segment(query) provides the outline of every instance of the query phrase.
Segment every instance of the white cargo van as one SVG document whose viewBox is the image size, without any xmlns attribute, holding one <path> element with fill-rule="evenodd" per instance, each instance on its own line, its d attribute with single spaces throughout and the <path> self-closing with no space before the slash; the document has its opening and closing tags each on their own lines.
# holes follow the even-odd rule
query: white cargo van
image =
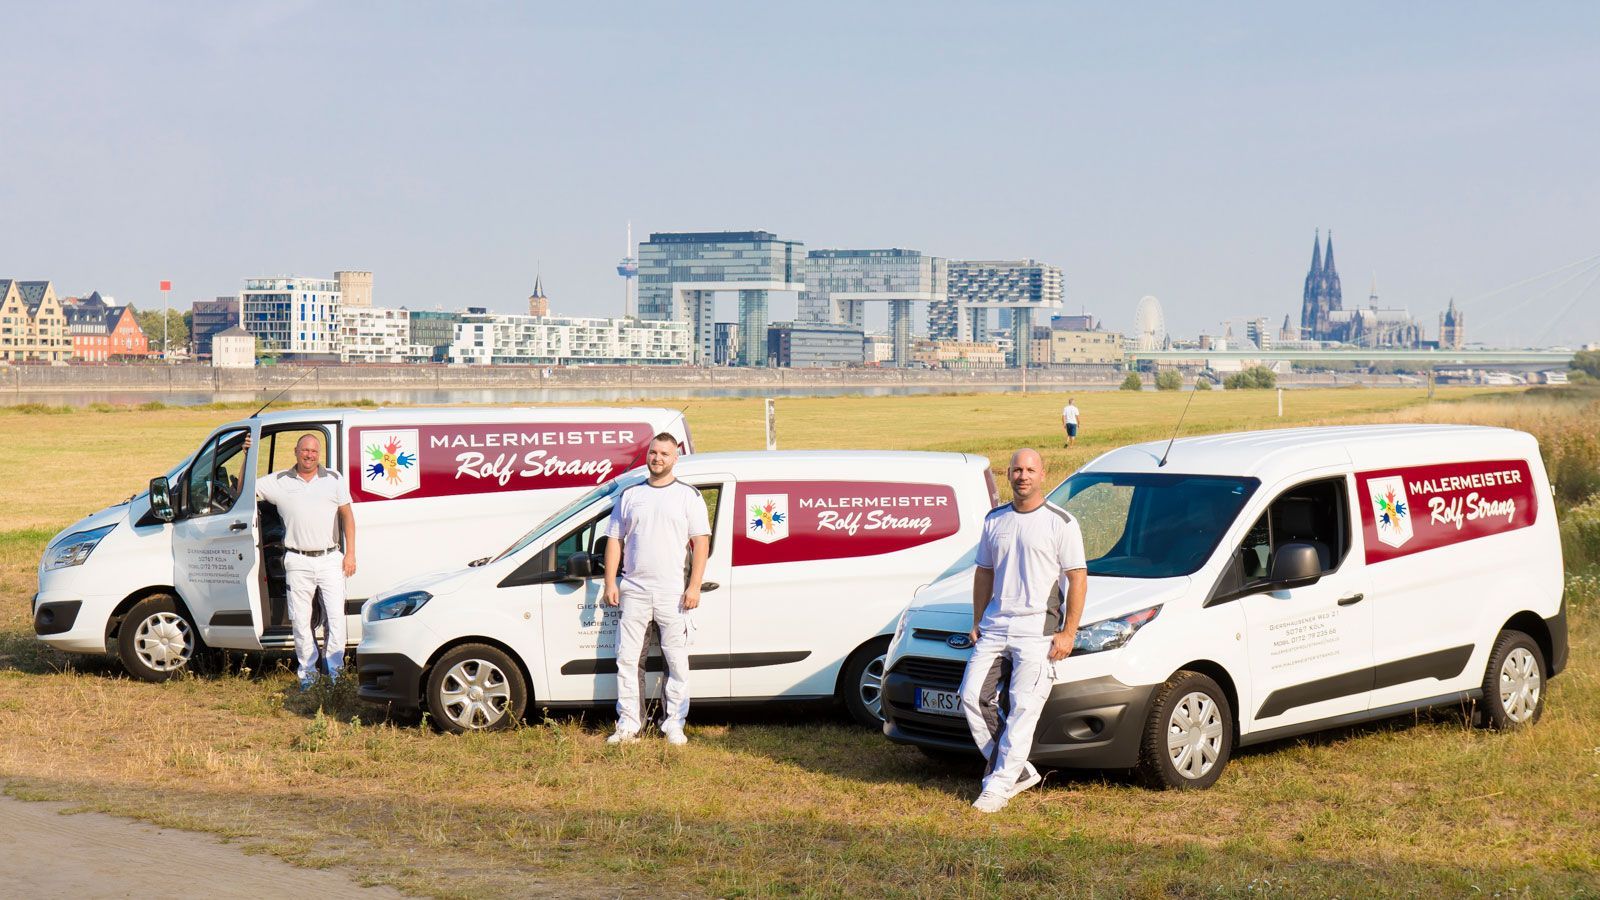
<svg viewBox="0 0 1600 900">
<path fill-rule="evenodd" d="M 842 698 L 857 720 L 878 726 L 883 654 L 906 599 L 917 587 L 970 565 L 983 517 L 995 502 L 987 459 L 959 454 L 803 451 L 698 454 L 681 458 L 674 475 L 701 491 L 713 529 L 691 647 L 691 696 L 698 703 Z M 429 709 L 436 726 L 455 732 L 506 727 L 530 708 L 589 707 L 616 700 L 617 611 L 601 602 L 604 528 L 618 494 L 647 477 L 642 467 L 582 497 L 481 566 L 414 580 L 367 602 L 358 657 L 359 693 L 363 699 Z M 647 663 L 647 691 L 660 674 L 661 660 L 653 656 Z"/>
<path fill-rule="evenodd" d="M 133 676 L 152 681 L 167 679 L 188 666 L 196 651 L 204 647 L 249 650 L 291 648 L 283 565 L 282 522 L 272 505 L 254 500 L 255 479 L 294 464 L 293 448 L 300 435 L 313 434 L 322 442 L 324 464 L 341 472 L 349 484 L 357 527 L 358 572 L 348 581 L 348 641 L 360 640 L 360 603 L 382 588 L 419 574 L 459 566 L 497 550 L 557 508 L 637 465 L 652 435 L 665 431 L 688 443 L 688 428 L 678 411 L 646 408 L 481 408 L 467 409 L 295 410 L 265 414 L 223 425 L 148 491 L 73 524 L 50 541 L 40 563 L 33 621 L 38 640 L 65 651 L 116 654 Z"/>
<path fill-rule="evenodd" d="M 1218 778 L 1235 747 L 1435 706 L 1476 703 L 1481 723 L 1496 727 L 1533 723 L 1543 709 L 1545 681 L 1565 667 L 1567 648 L 1562 561 L 1551 493 L 1535 439 L 1504 429 L 1448 426 L 1362 426 L 1225 434 L 1132 446 L 1106 453 L 1074 474 L 1049 495 L 1081 522 L 1089 560 L 1089 592 L 1073 655 L 1055 665 L 1056 682 L 1038 727 L 1032 760 L 1063 767 L 1136 768 L 1160 787 L 1207 787 Z M 970 651 L 971 572 L 926 589 L 913 602 L 891 648 L 884 703 L 887 737 L 936 751 L 974 750 L 955 695 Z"/>
</svg>

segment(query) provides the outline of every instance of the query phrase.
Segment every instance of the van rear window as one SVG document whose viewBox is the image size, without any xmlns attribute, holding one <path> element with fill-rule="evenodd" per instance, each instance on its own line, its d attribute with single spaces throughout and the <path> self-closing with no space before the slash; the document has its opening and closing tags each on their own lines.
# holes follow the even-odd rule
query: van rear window
<svg viewBox="0 0 1600 900">
<path fill-rule="evenodd" d="M 1192 574 L 1207 560 L 1247 500 L 1260 485 L 1257 479 L 1175 474 L 1113 473 L 1077 473 L 1053 491 L 1048 499 L 1070 512 L 1081 524 L 1090 575 L 1142 578 L 1165 578 Z"/>
</svg>

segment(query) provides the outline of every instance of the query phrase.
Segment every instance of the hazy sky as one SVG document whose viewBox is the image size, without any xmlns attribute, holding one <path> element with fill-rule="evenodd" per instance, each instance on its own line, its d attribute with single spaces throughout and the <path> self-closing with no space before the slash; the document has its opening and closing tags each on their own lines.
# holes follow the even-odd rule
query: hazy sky
<svg viewBox="0 0 1600 900">
<path fill-rule="evenodd" d="M 1216 329 L 1223 318 L 1297 313 L 1314 228 L 1333 229 L 1347 305 L 1364 302 L 1374 273 L 1383 303 L 1407 306 L 1429 325 L 1451 295 L 1466 303 L 1473 340 L 1600 341 L 1600 286 L 1580 298 L 1588 273 L 1541 296 L 1559 277 L 1477 301 L 1485 293 L 1600 252 L 1600 3 L 1035 4 L 816 2 L 759 4 L 279 3 L 7 3 L 0 17 L 7 52 L 0 89 L 0 277 L 49 278 L 67 295 L 96 289 L 140 305 L 160 304 L 157 281 L 173 279 L 175 304 L 237 292 L 244 275 L 373 269 L 379 306 L 521 309 L 539 268 L 558 314 L 618 315 L 625 222 L 636 232 L 764 228 L 816 248 L 900 246 L 953 258 L 1035 257 L 1064 267 L 1069 311 L 1084 308 L 1126 329 L 1141 295 L 1157 295 L 1176 334 Z"/>
</svg>

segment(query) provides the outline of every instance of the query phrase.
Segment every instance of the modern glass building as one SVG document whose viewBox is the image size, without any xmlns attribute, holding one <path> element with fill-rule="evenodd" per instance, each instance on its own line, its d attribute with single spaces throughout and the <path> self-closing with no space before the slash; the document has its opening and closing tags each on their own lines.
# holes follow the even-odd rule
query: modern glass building
<svg viewBox="0 0 1600 900">
<path fill-rule="evenodd" d="M 930 307 L 930 336 L 936 340 L 987 341 L 990 311 L 994 309 L 1008 311 L 1011 332 L 1016 335 L 1030 336 L 1034 309 L 1058 309 L 1063 303 L 1062 268 L 1031 259 L 966 261 L 954 260 L 949 261 L 947 299 Z M 1015 341 L 1012 365 L 1028 365 L 1031 341 Z"/>
<path fill-rule="evenodd" d="M 864 359 L 864 336 L 861 329 L 847 324 L 793 322 L 780 322 L 770 327 L 767 332 L 767 354 L 772 365 L 791 368 L 810 368 L 856 366 L 861 365 Z"/>
<path fill-rule="evenodd" d="M 893 346 L 892 361 L 897 366 L 911 363 L 913 302 L 944 303 L 947 293 L 947 261 L 912 250 L 894 248 L 857 250 L 813 250 L 807 255 L 805 272 L 806 290 L 801 294 L 798 317 L 801 322 L 848 324 L 860 330 L 865 329 L 865 307 L 868 302 L 889 302 L 889 330 Z"/>
<path fill-rule="evenodd" d="M 409 313 L 410 343 L 414 345 L 431 347 L 433 361 L 444 361 L 448 359 L 450 346 L 455 338 L 455 325 L 461 321 L 463 314 L 459 312 L 448 312 L 440 310 L 416 310 Z"/>
<path fill-rule="evenodd" d="M 739 301 L 740 364 L 765 366 L 769 291 L 803 291 L 803 243 L 780 240 L 775 234 L 763 231 L 729 232 L 654 233 L 638 247 L 638 316 L 643 321 L 676 321 L 689 323 L 693 344 L 693 363 L 708 366 L 715 359 L 715 327 L 714 294 L 719 291 L 738 291 Z"/>
<path fill-rule="evenodd" d="M 213 336 L 240 323 L 240 302 L 238 297 L 218 297 L 213 301 L 195 301 L 192 305 L 192 316 L 190 334 L 192 352 L 197 359 L 211 359 Z"/>
<path fill-rule="evenodd" d="M 258 349 L 292 353 L 338 354 L 341 344 L 341 297 L 336 280 L 285 276 L 247 278 L 241 296 L 241 326 L 258 340 Z"/>
</svg>

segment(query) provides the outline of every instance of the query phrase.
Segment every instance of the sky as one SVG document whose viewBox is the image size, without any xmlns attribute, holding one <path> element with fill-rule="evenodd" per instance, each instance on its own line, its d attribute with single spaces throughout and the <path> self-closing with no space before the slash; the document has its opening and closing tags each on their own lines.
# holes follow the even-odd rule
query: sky
<svg viewBox="0 0 1600 900">
<path fill-rule="evenodd" d="M 1089 311 L 1114 329 L 1130 329 L 1140 296 L 1157 296 L 1173 334 L 1217 333 L 1223 320 L 1297 315 L 1314 232 L 1332 229 L 1347 307 L 1364 302 L 1375 277 L 1381 305 L 1407 306 L 1435 337 L 1437 314 L 1453 296 L 1466 311 L 1469 339 L 1495 344 L 1600 342 L 1600 268 L 1559 268 L 1600 254 L 1600 4 L 1382 3 L 1307 4 L 843 3 L 582 4 L 349 2 L 67 3 L 6 4 L 0 18 L 8 49 L 0 94 L 0 277 L 53 280 L 62 295 L 104 292 L 143 307 L 160 304 L 157 282 L 171 279 L 174 305 L 238 292 L 245 276 L 373 270 L 376 305 L 521 311 L 539 274 L 557 314 L 620 315 L 625 232 L 765 229 L 815 248 L 905 247 L 948 258 L 1034 258 L 1063 267 L 1067 312 Z M 774 320 L 794 306 L 775 300 Z"/>
</svg>

